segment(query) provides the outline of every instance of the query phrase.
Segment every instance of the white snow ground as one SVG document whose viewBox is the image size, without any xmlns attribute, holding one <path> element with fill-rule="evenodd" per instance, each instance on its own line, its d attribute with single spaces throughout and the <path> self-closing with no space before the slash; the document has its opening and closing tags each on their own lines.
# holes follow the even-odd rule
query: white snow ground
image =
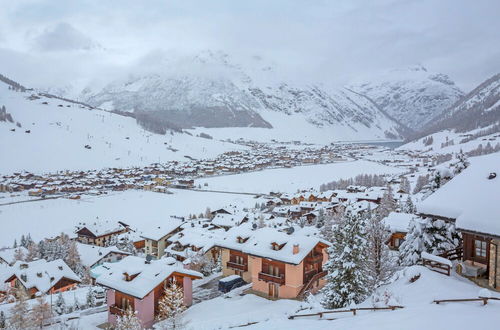
<svg viewBox="0 0 500 330">
<path fill-rule="evenodd" d="M 299 189 L 307 189 L 311 188 L 318 189 L 321 184 L 344 178 L 354 177 L 359 174 L 396 174 L 403 173 L 405 170 L 399 168 L 387 166 L 377 163 L 364 160 L 357 160 L 337 163 L 303 166 L 288 168 L 270 169 L 254 172 L 200 179 L 196 180 L 196 185 L 201 184 L 203 189 L 214 190 L 222 190 L 236 192 L 268 193 L 271 191 L 278 191 L 292 193 Z"/>
<path fill-rule="evenodd" d="M 82 200 L 56 199 L 0 206 L 0 222 L 2 226 L 0 233 L 0 247 L 10 245 L 22 235 L 30 234 L 35 241 L 48 237 L 52 237 L 62 232 L 73 233 L 75 225 L 83 221 L 103 220 L 122 221 L 134 227 L 147 227 L 149 223 L 157 223 L 169 219 L 169 215 L 185 216 L 204 212 L 207 207 L 214 209 L 231 204 L 241 205 L 249 207 L 256 204 L 252 195 L 238 195 L 222 193 L 200 192 L 185 190 L 175 190 L 174 194 L 164 194 L 138 190 L 130 190 L 123 192 L 113 192 L 107 195 L 93 196 L 82 196 Z"/>
</svg>

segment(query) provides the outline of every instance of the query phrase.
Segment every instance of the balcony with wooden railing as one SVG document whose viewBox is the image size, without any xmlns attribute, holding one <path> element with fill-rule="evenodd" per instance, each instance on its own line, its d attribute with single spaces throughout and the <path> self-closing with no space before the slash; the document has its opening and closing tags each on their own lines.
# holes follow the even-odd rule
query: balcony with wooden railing
<svg viewBox="0 0 500 330">
<path fill-rule="evenodd" d="M 248 264 L 246 263 L 238 263 L 234 261 L 228 261 L 226 265 L 227 265 L 228 268 L 230 268 L 243 271 L 248 271 Z"/>
<path fill-rule="evenodd" d="M 125 310 L 115 305 L 111 305 L 110 307 L 109 305 L 109 310 L 110 314 L 121 316 L 125 314 L 126 312 Z"/>
<path fill-rule="evenodd" d="M 258 279 L 266 282 L 270 282 L 277 283 L 281 285 L 284 285 L 285 283 L 285 278 L 284 274 L 275 275 L 262 272 L 259 272 L 258 277 Z"/>
<path fill-rule="evenodd" d="M 322 263 L 323 259 L 323 254 L 317 254 L 313 255 L 307 255 L 305 258 L 305 262 L 311 264 Z"/>
</svg>

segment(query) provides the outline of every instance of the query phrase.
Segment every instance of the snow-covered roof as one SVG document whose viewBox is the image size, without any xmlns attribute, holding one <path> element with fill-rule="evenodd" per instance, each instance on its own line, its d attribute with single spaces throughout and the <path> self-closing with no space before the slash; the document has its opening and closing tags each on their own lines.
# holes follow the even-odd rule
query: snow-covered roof
<svg viewBox="0 0 500 330">
<path fill-rule="evenodd" d="M 45 293 L 60 280 L 64 278 L 75 281 L 80 282 L 80 278 L 74 273 L 62 259 L 59 259 L 49 262 L 44 259 L 40 259 L 32 262 L 17 261 L 10 269 L 8 277 L 16 276 L 16 277 L 23 285 L 27 289 L 35 288 L 39 291 Z"/>
<path fill-rule="evenodd" d="M 229 230 L 226 237 L 220 241 L 218 245 L 225 248 L 241 251 L 245 253 L 261 257 L 282 261 L 286 263 L 299 264 L 314 247 L 319 243 L 329 245 L 326 241 L 314 236 L 309 236 L 298 233 L 287 234 L 276 229 L 268 227 L 252 230 L 250 225 L 243 225 Z M 272 247 L 272 243 L 283 245 L 281 249 L 275 251 Z M 299 245 L 299 252 L 295 254 L 293 252 L 293 245 Z M 248 238 L 244 243 L 239 243 L 237 237 Z"/>
<path fill-rule="evenodd" d="M 229 214 L 222 213 L 218 213 L 212 220 L 212 224 L 216 226 L 227 227 L 231 227 L 240 225 L 247 216 L 247 214 L 245 213 Z"/>
<path fill-rule="evenodd" d="M 100 236 L 109 234 L 121 231 L 125 229 L 127 225 L 119 221 L 99 220 L 95 220 L 97 221 L 80 223 L 77 227 L 76 232 L 86 227 L 90 232 L 96 236 Z"/>
<path fill-rule="evenodd" d="M 101 247 L 93 245 L 86 244 L 80 243 L 76 243 L 80 258 L 82 264 L 87 267 L 91 267 L 95 264 L 100 260 L 105 257 L 112 252 L 126 255 L 130 255 L 130 253 L 119 250 L 116 246 L 106 247 Z"/>
<path fill-rule="evenodd" d="M 498 217 L 500 214 L 500 153 L 495 153 L 469 159 L 471 163 L 468 168 L 451 180 L 422 202 L 417 205 L 417 209 L 419 213 L 444 217 L 452 219 L 456 219 L 456 224 L 457 228 L 500 236 L 500 222 Z M 489 179 L 490 173 L 497 173 L 495 178 Z"/>
<path fill-rule="evenodd" d="M 17 249 L 20 249 L 23 255 L 26 255 L 28 252 L 29 251 L 25 248 L 21 246 L 20 247 L 0 250 L 0 259 L 4 261 L 9 264 L 9 265 L 14 263 L 16 261 L 14 257 Z"/>
<path fill-rule="evenodd" d="M 182 220 L 175 218 L 171 217 L 164 221 L 158 222 L 157 225 L 145 227 L 142 232 L 142 237 L 156 241 L 158 241 L 178 228 L 183 224 Z"/>
<path fill-rule="evenodd" d="M 143 298 L 172 274 L 176 273 L 196 278 L 201 278 L 204 276 L 200 273 L 192 270 L 185 269 L 179 264 L 172 264 L 171 258 L 155 260 L 151 260 L 148 264 L 144 258 L 133 256 L 128 256 L 119 262 L 111 264 L 105 264 L 110 270 L 100 275 L 97 279 L 97 284 L 99 284 L 124 293 L 135 297 L 141 299 Z M 137 275 L 128 282 L 124 275 L 126 273 L 129 275 Z"/>
<path fill-rule="evenodd" d="M 402 232 L 406 233 L 408 231 L 408 227 L 410 222 L 415 216 L 414 214 L 394 212 L 391 212 L 387 217 L 382 220 L 387 227 L 392 231 L 390 232 Z"/>
</svg>

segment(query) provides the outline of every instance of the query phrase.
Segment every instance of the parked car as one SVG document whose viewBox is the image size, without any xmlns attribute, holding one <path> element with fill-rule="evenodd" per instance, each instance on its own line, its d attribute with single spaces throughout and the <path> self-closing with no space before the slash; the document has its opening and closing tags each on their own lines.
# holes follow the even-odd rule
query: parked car
<svg viewBox="0 0 500 330">
<path fill-rule="evenodd" d="M 246 283 L 240 276 L 236 275 L 231 275 L 226 277 L 219 280 L 218 286 L 218 290 L 224 293 L 226 293 L 234 289 L 242 286 L 246 284 Z"/>
</svg>

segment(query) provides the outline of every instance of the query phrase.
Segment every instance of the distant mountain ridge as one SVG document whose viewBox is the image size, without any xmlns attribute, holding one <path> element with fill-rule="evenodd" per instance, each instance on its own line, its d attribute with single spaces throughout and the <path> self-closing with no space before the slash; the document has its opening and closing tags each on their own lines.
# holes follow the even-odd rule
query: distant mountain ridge
<svg viewBox="0 0 500 330">
<path fill-rule="evenodd" d="M 363 138 L 400 139 L 408 132 L 407 127 L 390 117 L 363 96 L 346 89 L 330 90 L 318 85 L 286 80 L 276 73 L 274 67 L 258 58 L 245 65 L 235 64 L 229 56 L 221 52 L 205 52 L 195 56 L 176 59 L 167 59 L 162 63 L 160 72 L 150 72 L 145 74 L 130 76 L 122 80 L 113 81 L 103 88 L 95 91 L 88 87 L 79 97 L 90 105 L 139 113 L 145 113 L 158 123 L 162 122 L 173 127 L 187 128 L 198 127 L 219 128 L 230 127 L 248 127 L 273 128 L 277 124 L 271 119 L 273 113 L 279 113 L 295 119 L 304 121 L 304 129 L 311 126 L 331 132 L 332 137 L 337 136 L 342 139 L 348 134 L 354 138 L 358 132 L 363 132 Z"/>
<path fill-rule="evenodd" d="M 446 74 L 438 73 L 431 73 L 425 68 L 421 66 L 417 66 L 406 69 L 393 70 L 381 76 L 370 82 L 366 82 L 352 85 L 348 88 L 368 97 L 388 114 L 403 124 L 416 131 L 423 129 L 445 110 L 463 96 L 463 93 Z"/>
</svg>

